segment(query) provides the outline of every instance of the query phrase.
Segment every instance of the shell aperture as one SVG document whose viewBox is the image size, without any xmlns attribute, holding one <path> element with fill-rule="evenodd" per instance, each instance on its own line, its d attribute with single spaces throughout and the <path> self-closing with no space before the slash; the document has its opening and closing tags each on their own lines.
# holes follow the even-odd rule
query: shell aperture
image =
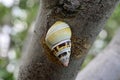
<svg viewBox="0 0 120 80">
<path fill-rule="evenodd" d="M 45 40 L 47 45 L 53 52 L 53 53 L 59 60 L 64 66 L 68 66 L 71 52 L 71 30 L 68 24 L 64 22 L 60 21 L 58 21 L 54 23 L 48 31 L 46 35 L 46 36 Z"/>
</svg>

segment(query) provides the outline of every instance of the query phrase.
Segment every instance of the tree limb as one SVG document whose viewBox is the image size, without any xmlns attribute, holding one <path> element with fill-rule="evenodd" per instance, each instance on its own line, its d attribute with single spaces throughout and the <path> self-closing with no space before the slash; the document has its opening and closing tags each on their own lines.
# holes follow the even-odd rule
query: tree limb
<svg viewBox="0 0 120 80">
<path fill-rule="evenodd" d="M 108 46 L 108 47 L 104 49 L 104 51 L 100 53 L 97 57 L 90 62 L 86 68 L 81 71 L 78 75 L 76 80 L 120 80 L 120 63 L 119 65 L 120 59 L 120 29 L 116 34 L 115 36 L 111 42 Z"/>
<path fill-rule="evenodd" d="M 96 37 L 103 27 L 104 24 L 110 15 L 113 11 L 116 5 L 118 4 L 119 0 L 41 0 L 40 8 L 39 13 L 37 17 L 34 33 L 31 41 L 30 42 L 28 46 L 27 52 L 23 59 L 18 78 L 18 80 L 74 80 L 76 76 L 85 57 L 88 50 L 92 44 Z M 51 56 L 51 51 L 46 47 L 45 42 L 45 37 L 46 33 L 52 24 L 58 20 L 64 21 L 69 24 L 72 30 L 72 52 L 69 66 L 68 67 L 64 67 L 61 65 L 59 63 L 56 58 L 52 55 Z"/>
</svg>

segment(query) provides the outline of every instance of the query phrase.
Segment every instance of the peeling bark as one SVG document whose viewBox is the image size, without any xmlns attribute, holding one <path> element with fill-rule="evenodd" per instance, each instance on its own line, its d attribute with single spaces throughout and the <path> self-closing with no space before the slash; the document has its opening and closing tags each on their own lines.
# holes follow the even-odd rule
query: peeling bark
<svg viewBox="0 0 120 80">
<path fill-rule="evenodd" d="M 113 11 L 116 5 L 118 4 L 119 0 L 41 0 L 40 3 L 40 8 L 39 13 L 37 17 L 35 28 L 32 39 L 29 44 L 28 47 L 26 55 L 25 54 L 20 68 L 18 79 L 19 80 L 75 80 L 75 78 L 85 57 L 89 49 L 96 37 L 103 27 L 104 24 L 110 15 Z M 46 47 L 45 40 L 44 41 L 45 37 L 47 31 L 54 22 L 58 20 L 60 20 L 65 22 L 69 24 L 71 28 L 72 32 L 72 52 L 70 60 L 70 63 L 68 67 L 64 67 L 61 65 L 60 65 L 58 60 L 52 55 L 50 50 Z"/>
</svg>

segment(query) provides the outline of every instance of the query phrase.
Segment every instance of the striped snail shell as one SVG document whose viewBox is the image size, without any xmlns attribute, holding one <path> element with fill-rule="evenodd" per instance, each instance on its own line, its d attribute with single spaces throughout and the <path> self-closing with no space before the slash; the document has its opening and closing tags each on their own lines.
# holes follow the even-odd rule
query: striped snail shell
<svg viewBox="0 0 120 80">
<path fill-rule="evenodd" d="M 45 40 L 47 45 L 53 52 L 53 53 L 59 60 L 64 66 L 68 66 L 71 52 L 71 30 L 68 24 L 64 22 L 60 21 L 56 21 L 50 28 L 47 33 L 46 36 Z"/>
</svg>

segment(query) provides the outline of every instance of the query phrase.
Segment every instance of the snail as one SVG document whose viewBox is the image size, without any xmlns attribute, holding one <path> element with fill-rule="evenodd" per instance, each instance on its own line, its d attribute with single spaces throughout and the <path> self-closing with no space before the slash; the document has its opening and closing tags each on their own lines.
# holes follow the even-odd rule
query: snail
<svg viewBox="0 0 120 80">
<path fill-rule="evenodd" d="M 68 67 L 66 66 L 68 66 L 71 52 L 71 31 L 70 26 L 66 23 L 62 21 L 56 21 L 50 28 L 47 33 L 45 39 L 46 45 L 51 49 L 53 53 L 63 65 L 64 66 Z"/>
</svg>

